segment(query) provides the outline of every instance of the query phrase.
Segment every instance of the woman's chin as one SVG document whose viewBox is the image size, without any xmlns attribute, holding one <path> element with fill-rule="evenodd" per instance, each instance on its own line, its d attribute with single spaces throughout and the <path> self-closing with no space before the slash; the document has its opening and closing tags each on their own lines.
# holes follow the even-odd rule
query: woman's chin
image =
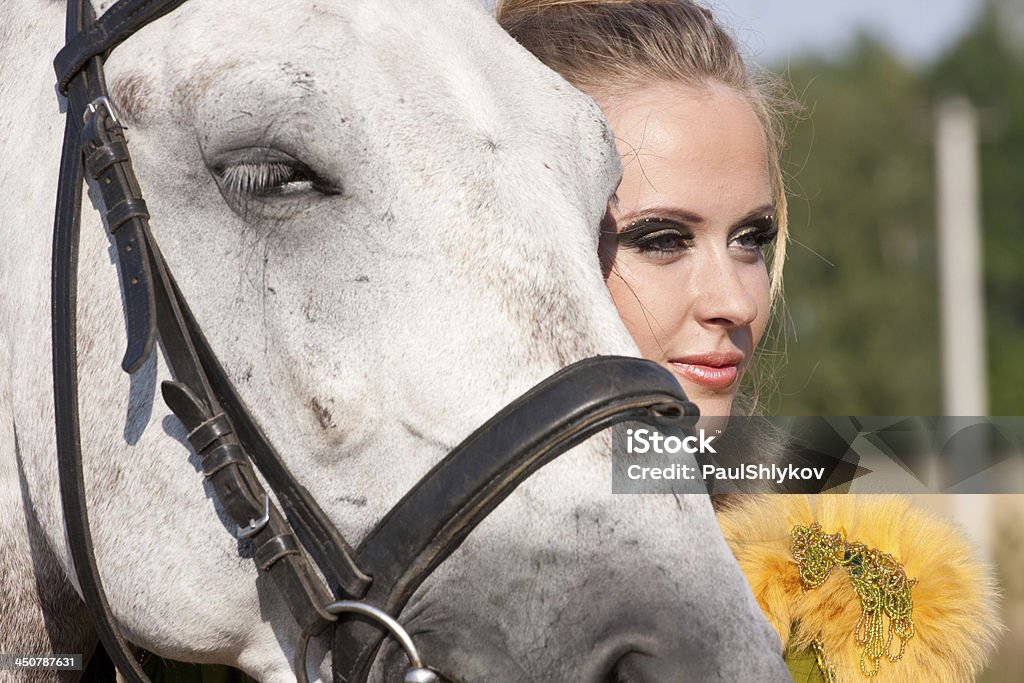
<svg viewBox="0 0 1024 683">
<path fill-rule="evenodd" d="M 697 428 L 702 429 L 707 433 L 713 434 L 724 430 L 728 422 L 733 400 L 733 395 L 721 396 L 701 396 L 699 390 L 692 392 L 683 387 L 688 396 L 700 409 L 700 416 L 697 422 Z"/>
</svg>

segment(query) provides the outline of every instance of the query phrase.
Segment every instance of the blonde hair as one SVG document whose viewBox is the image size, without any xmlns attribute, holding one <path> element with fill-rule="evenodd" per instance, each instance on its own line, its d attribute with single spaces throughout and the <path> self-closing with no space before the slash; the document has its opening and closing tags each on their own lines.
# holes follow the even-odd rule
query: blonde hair
<svg viewBox="0 0 1024 683">
<path fill-rule="evenodd" d="M 716 81 L 734 90 L 747 100 L 764 129 L 778 234 L 774 243 L 770 276 L 772 303 L 781 297 L 783 268 L 788 238 L 787 201 L 779 157 L 785 137 L 780 115 L 795 108 L 774 77 L 767 73 L 747 67 L 732 37 L 716 22 L 710 11 L 688 0 L 503 0 L 497 7 L 497 18 L 506 30 L 541 61 L 579 89 L 596 98 L 619 96 L 654 82 L 665 81 L 700 87 Z"/>
</svg>

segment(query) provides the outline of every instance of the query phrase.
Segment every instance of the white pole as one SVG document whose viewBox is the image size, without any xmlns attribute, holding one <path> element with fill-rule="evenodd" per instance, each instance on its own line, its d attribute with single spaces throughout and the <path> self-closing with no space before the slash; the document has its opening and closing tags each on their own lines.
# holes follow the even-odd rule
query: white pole
<svg viewBox="0 0 1024 683">
<path fill-rule="evenodd" d="M 938 192 L 939 270 L 941 298 L 942 364 L 944 413 L 948 416 L 984 416 L 988 414 L 984 313 L 980 239 L 980 213 L 978 159 L 978 125 L 976 109 L 965 99 L 947 100 L 939 105 L 937 113 L 936 145 Z M 974 539 L 984 557 L 991 557 L 990 501 L 988 495 L 952 495 L 952 512 Z"/>
</svg>

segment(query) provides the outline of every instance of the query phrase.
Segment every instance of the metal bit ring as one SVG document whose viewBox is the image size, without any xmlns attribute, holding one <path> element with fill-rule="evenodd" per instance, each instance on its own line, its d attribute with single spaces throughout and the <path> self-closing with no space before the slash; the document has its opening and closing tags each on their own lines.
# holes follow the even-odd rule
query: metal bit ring
<svg viewBox="0 0 1024 683">
<path fill-rule="evenodd" d="M 410 667 L 406 671 L 403 683 L 439 683 L 440 680 L 435 672 L 425 667 L 418 651 L 407 631 L 392 617 L 378 608 L 364 602 L 345 600 L 332 603 L 324 607 L 330 614 L 353 613 L 368 617 L 376 621 L 386 628 L 402 647 L 410 663 Z"/>
</svg>

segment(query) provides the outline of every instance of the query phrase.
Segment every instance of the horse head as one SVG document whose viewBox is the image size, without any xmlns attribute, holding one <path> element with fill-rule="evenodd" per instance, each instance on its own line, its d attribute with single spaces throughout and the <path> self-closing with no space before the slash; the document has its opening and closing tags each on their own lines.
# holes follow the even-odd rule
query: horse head
<svg viewBox="0 0 1024 683">
<path fill-rule="evenodd" d="M 637 354 L 604 287 L 597 251 L 599 224 L 621 168 L 606 125 L 594 103 L 535 61 L 473 3 L 384 0 L 361 2 L 191 0 L 118 46 L 105 65 L 109 88 L 128 132 L 134 164 L 149 205 L 153 232 L 197 320 L 239 393 L 296 476 L 347 538 L 360 540 L 443 455 L 515 396 L 572 361 L 599 354 Z M 706 496 L 611 496 L 608 436 L 591 439 L 535 474 L 490 514 L 422 585 L 398 618 L 417 641 L 426 661 L 458 681 L 787 680 L 777 646 L 720 534 Z M 89 204 L 103 203 L 94 184 L 88 191 L 79 259 L 80 423 L 97 562 L 117 621 L 129 640 L 166 657 L 233 664 L 266 681 L 290 680 L 299 628 L 214 500 L 181 424 L 164 406 L 157 386 L 171 375 L 161 349 L 129 377 L 116 370 L 126 341 L 117 271 L 109 237 Z M 50 58 L 61 47 L 59 7 L 20 0 L 6 5 L 0 86 L 5 108 L 0 269 L 3 373 L 0 418 L 12 435 L 0 474 L 19 491 L 21 526 L 40 533 L 30 554 L 38 569 L 47 554 L 74 581 L 55 475 L 49 306 L 49 236 L 62 122 L 53 97 Z M 398 647 L 388 643 L 374 663 L 370 680 L 391 681 L 404 664 Z M 311 674 L 330 678 L 329 639 L 314 640 L 308 658 Z"/>
</svg>

